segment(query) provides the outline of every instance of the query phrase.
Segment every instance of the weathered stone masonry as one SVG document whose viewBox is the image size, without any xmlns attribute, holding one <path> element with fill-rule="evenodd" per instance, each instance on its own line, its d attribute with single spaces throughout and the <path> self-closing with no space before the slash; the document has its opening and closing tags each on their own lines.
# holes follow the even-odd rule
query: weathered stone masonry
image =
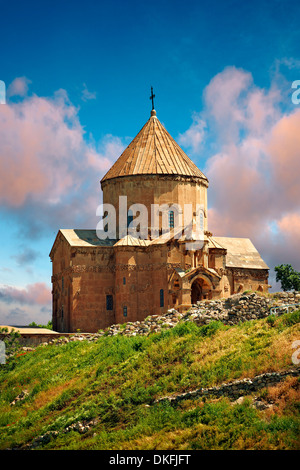
<svg viewBox="0 0 300 470">
<path fill-rule="evenodd" d="M 196 301 L 226 298 L 249 289 L 260 292 L 268 292 L 268 267 L 250 240 L 245 238 L 215 237 L 208 229 L 207 191 L 209 184 L 208 179 L 177 144 L 157 118 L 156 111 L 152 109 L 150 118 L 99 183 L 103 192 L 103 202 L 113 206 L 116 214 L 116 239 L 99 240 L 96 230 L 64 229 L 59 230 L 50 254 L 52 267 L 53 328 L 59 332 L 96 332 L 113 324 L 141 321 L 150 315 L 160 315 L 168 309 L 174 308 L 181 313 L 187 312 Z M 141 204 L 147 209 L 148 224 L 143 231 L 143 235 L 129 232 L 124 236 L 118 216 L 124 219 L 126 230 L 130 228 L 130 208 L 131 204 Z M 167 215 L 170 231 L 166 238 L 162 236 L 162 212 L 158 218 L 157 234 L 153 236 L 151 210 L 154 205 L 168 207 Z M 191 236 L 184 225 L 187 212 L 192 216 L 189 220 L 194 232 L 201 227 L 204 242 L 191 248 Z M 175 213 L 171 206 L 179 208 L 183 224 L 180 228 L 180 238 L 176 237 L 179 228 L 174 225 Z M 120 209 L 120 198 L 127 201 L 125 209 Z M 198 207 L 202 207 L 201 219 L 197 219 Z"/>
</svg>

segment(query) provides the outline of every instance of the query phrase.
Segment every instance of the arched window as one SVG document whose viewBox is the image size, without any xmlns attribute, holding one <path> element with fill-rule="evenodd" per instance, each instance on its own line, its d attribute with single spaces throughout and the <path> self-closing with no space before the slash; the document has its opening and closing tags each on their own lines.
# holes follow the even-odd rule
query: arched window
<svg viewBox="0 0 300 470">
<path fill-rule="evenodd" d="M 123 306 L 123 316 L 126 317 L 127 317 L 127 306 Z"/>
<path fill-rule="evenodd" d="M 104 228 L 104 232 L 108 232 L 108 224 L 105 224 Z M 103 215 L 103 219 L 107 217 L 108 215 L 108 211 L 105 211 Z"/>
<path fill-rule="evenodd" d="M 123 285 L 127 284 L 126 283 L 126 279 L 127 278 L 123 277 Z"/>
<path fill-rule="evenodd" d="M 164 307 L 164 290 L 162 289 L 160 289 L 160 307 Z"/>
<path fill-rule="evenodd" d="M 170 210 L 168 214 L 169 218 L 169 228 L 174 228 L 174 211 Z"/>
</svg>

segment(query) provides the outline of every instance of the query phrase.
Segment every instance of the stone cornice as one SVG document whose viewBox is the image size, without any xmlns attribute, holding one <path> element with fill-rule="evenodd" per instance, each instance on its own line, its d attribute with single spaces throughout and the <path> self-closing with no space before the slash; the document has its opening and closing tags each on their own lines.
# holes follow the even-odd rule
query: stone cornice
<svg viewBox="0 0 300 470">
<path fill-rule="evenodd" d="M 161 263 L 134 264 L 116 263 L 118 264 L 101 265 L 78 265 L 70 266 L 61 272 L 56 274 L 52 276 L 52 282 L 57 282 L 55 281 L 61 280 L 62 276 L 76 274 L 93 272 L 91 273 L 100 273 L 104 272 L 115 273 L 119 271 L 136 271 L 140 272 L 145 271 L 157 271 L 165 268 L 169 271 L 181 267 L 181 263 L 168 263 L 165 262 Z"/>
<path fill-rule="evenodd" d="M 157 180 L 166 181 L 170 181 L 170 180 L 179 182 L 200 184 L 208 188 L 209 184 L 207 179 L 199 177 L 193 176 L 188 176 L 176 174 L 169 175 L 163 174 L 140 174 L 138 175 L 130 175 L 120 176 L 102 181 L 101 186 L 102 190 L 106 185 L 111 184 L 115 184 L 121 181 L 126 181 L 143 182 L 151 180 L 155 183 Z"/>
</svg>

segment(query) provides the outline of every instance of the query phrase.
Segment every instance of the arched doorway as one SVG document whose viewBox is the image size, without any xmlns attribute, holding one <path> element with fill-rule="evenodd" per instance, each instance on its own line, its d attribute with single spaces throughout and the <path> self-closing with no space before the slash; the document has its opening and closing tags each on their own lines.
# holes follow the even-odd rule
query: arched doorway
<svg viewBox="0 0 300 470">
<path fill-rule="evenodd" d="M 212 297 L 211 290 L 211 286 L 208 280 L 204 278 L 200 277 L 197 277 L 193 282 L 191 286 L 191 303 L 196 305 L 197 301 L 200 301 L 206 299 L 211 299 Z"/>
</svg>

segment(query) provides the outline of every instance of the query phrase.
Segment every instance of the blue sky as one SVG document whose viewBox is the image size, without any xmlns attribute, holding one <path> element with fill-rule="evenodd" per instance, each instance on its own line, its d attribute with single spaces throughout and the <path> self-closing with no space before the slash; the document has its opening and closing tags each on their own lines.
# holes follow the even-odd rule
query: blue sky
<svg viewBox="0 0 300 470">
<path fill-rule="evenodd" d="M 95 228 L 95 205 L 101 202 L 100 179 L 147 120 L 151 111 L 150 88 L 154 86 L 155 106 L 159 119 L 210 180 L 209 200 L 211 225 L 219 236 L 249 236 L 271 268 L 282 262 L 289 262 L 300 270 L 300 258 L 293 254 L 299 240 L 300 218 L 298 186 L 293 178 L 299 167 L 296 151 L 299 107 L 291 102 L 291 83 L 300 78 L 300 4 L 292 1 L 151 1 L 59 1 L 0 2 L 1 20 L 0 38 L 1 42 L 0 80 L 6 83 L 6 104 L 0 104 L 0 324 L 46 323 L 51 317 L 51 267 L 49 252 L 59 228 Z"/>
</svg>

